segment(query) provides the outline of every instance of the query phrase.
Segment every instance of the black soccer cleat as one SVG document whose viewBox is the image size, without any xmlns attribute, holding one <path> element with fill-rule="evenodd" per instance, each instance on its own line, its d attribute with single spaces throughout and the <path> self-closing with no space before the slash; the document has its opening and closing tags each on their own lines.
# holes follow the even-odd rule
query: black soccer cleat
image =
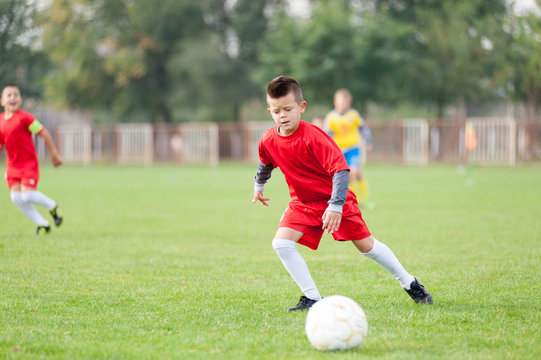
<svg viewBox="0 0 541 360">
<path fill-rule="evenodd" d="M 48 234 L 50 232 L 51 228 L 49 225 L 44 226 L 40 225 L 38 225 L 36 232 L 37 235 L 46 234 Z"/>
<path fill-rule="evenodd" d="M 299 311 L 305 310 L 309 309 L 312 305 L 316 303 L 318 301 L 305 297 L 307 296 L 302 295 L 297 305 L 288 309 L 288 312 Z"/>
<path fill-rule="evenodd" d="M 416 303 L 423 305 L 424 304 L 433 304 L 433 300 L 431 295 L 430 294 L 421 283 L 420 284 L 416 278 L 410 285 L 410 290 L 404 289 Z"/>
<path fill-rule="evenodd" d="M 56 226 L 60 226 L 63 220 L 63 213 L 62 211 L 57 204 L 54 208 L 49 211 L 54 220 L 54 222 Z"/>
</svg>

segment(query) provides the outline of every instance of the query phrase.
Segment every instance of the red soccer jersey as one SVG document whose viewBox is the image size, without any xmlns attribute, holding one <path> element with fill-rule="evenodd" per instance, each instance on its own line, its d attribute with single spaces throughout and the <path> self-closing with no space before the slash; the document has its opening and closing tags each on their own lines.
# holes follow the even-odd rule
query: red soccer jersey
<svg viewBox="0 0 541 360">
<path fill-rule="evenodd" d="M 284 175 L 287 182 L 292 200 L 298 199 L 303 202 L 330 200 L 332 192 L 332 179 L 335 173 L 349 169 L 343 154 L 332 138 L 319 128 L 301 120 L 298 129 L 289 136 L 280 136 L 276 127 L 266 130 L 259 143 L 259 155 L 261 162 L 267 165 L 272 164 L 274 168 L 279 167 Z"/>
<path fill-rule="evenodd" d="M 20 176 L 28 172 L 38 172 L 38 161 L 34 144 L 29 126 L 36 120 L 30 113 L 23 110 L 18 110 L 8 119 L 5 118 L 5 113 L 0 114 L 0 144 L 3 144 L 8 154 L 6 173 L 7 176 Z"/>
</svg>

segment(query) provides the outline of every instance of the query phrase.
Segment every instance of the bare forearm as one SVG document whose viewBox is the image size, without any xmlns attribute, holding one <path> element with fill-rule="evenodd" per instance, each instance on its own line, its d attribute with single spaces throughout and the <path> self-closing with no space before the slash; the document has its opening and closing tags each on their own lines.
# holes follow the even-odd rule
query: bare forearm
<svg viewBox="0 0 541 360">
<path fill-rule="evenodd" d="M 53 156 L 53 154 L 58 154 L 57 148 L 56 147 L 48 130 L 44 128 L 42 132 L 39 134 L 42 138 L 43 139 L 46 146 L 49 151 L 50 155 Z"/>
<path fill-rule="evenodd" d="M 49 132 L 44 128 L 39 134 L 42 138 L 43 139 L 46 146 L 48 148 L 51 159 L 52 162 L 55 167 L 61 165 L 62 163 L 62 159 L 61 159 L 56 147 Z"/>
</svg>

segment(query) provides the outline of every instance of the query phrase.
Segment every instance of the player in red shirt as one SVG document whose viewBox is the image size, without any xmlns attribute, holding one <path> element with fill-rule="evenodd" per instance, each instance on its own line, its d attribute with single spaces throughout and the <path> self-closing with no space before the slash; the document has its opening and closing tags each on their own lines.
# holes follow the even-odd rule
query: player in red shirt
<svg viewBox="0 0 541 360">
<path fill-rule="evenodd" d="M 47 207 L 57 227 L 62 223 L 63 217 L 57 203 L 40 192 L 36 190 L 39 177 L 38 161 L 34 144 L 32 134 L 41 136 L 50 153 L 52 162 L 55 167 L 61 165 L 62 161 L 60 157 L 49 132 L 29 113 L 20 109 L 22 99 L 19 88 L 14 85 L 8 85 L 3 89 L 1 97 L 1 104 L 6 112 L 0 114 L 0 152 L 5 146 L 7 153 L 7 165 L 5 175 L 10 192 L 11 199 L 27 217 L 37 225 L 37 234 L 50 232 L 50 225 L 41 215 L 33 205 L 37 204 Z"/>
<path fill-rule="evenodd" d="M 349 169 L 342 151 L 326 133 L 317 127 L 300 119 L 306 108 L 301 89 L 296 80 L 286 76 L 278 76 L 267 85 L 267 98 L 268 110 L 277 126 L 264 132 L 259 144 L 259 155 L 260 159 L 255 179 L 253 202 L 259 201 L 267 207 L 270 198 L 263 196 L 264 185 L 270 177 L 273 168 L 280 167 L 290 190 L 291 200 L 280 221 L 278 229 L 272 242 L 274 248 L 286 269 L 299 286 L 303 294 L 296 306 L 292 307 L 287 311 L 306 310 L 318 301 L 321 297 L 304 260 L 296 248 L 297 242 L 316 251 L 324 231 L 331 233 L 335 240 L 343 241 L 350 240 L 363 255 L 374 260 L 392 274 L 417 304 L 433 304 L 433 299 L 424 286 L 405 270 L 389 247 L 375 239 L 370 233 L 363 219 L 354 193 L 348 189 L 349 179 Z"/>
</svg>

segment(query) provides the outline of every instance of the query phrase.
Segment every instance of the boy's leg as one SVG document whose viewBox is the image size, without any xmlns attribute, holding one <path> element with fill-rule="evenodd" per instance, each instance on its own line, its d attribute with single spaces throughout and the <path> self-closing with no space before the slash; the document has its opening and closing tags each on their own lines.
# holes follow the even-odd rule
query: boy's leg
<svg viewBox="0 0 541 360">
<path fill-rule="evenodd" d="M 56 226 L 58 226 L 62 223 L 63 217 L 62 212 L 59 208 L 57 203 L 53 200 L 49 198 L 44 194 L 34 189 L 30 188 L 23 187 L 21 195 L 24 202 L 41 205 L 45 207 L 49 212 L 53 218 Z"/>
<path fill-rule="evenodd" d="M 313 300 L 319 300 L 321 297 L 312 278 L 307 265 L 296 247 L 296 242 L 285 239 L 274 239 L 272 242 L 273 247 L 288 272 L 298 285 L 305 296 Z"/>
<path fill-rule="evenodd" d="M 365 200 L 370 200 L 370 194 L 366 180 L 363 177 L 358 183 L 359 188 L 362 195 Z"/>
<path fill-rule="evenodd" d="M 11 190 L 11 199 L 28 218 L 38 226 L 48 227 L 48 223 L 35 208 L 31 203 L 24 201 L 20 191 Z"/>
<path fill-rule="evenodd" d="M 432 303 L 433 301 L 431 296 L 415 278 L 405 270 L 390 248 L 373 237 L 371 236 L 362 240 L 354 240 L 353 243 L 363 255 L 375 261 L 393 275 L 408 294 L 418 303 Z"/>
<path fill-rule="evenodd" d="M 350 169 L 349 178 L 349 187 L 355 194 L 359 203 L 363 203 L 367 198 L 363 192 L 360 181 L 361 181 L 360 172 L 361 161 L 360 152 L 360 148 L 352 149 L 343 153 L 347 163 Z"/>
<path fill-rule="evenodd" d="M 296 246 L 298 240 L 302 237 L 302 233 L 292 229 L 280 228 L 277 232 L 275 237 L 272 242 L 273 247 L 287 271 L 295 281 L 304 295 L 305 299 L 302 297 L 297 306 L 290 309 L 290 311 L 301 310 L 309 307 L 318 300 L 322 299 L 309 271 L 308 266 L 298 251 Z"/>
<path fill-rule="evenodd" d="M 353 243 L 363 255 L 375 261 L 393 275 L 400 283 L 403 288 L 409 287 L 412 281 L 414 281 L 414 277 L 406 271 L 389 247 L 375 239 L 375 238 L 371 236 L 362 240 L 354 240 Z"/>
<path fill-rule="evenodd" d="M 360 168 L 352 169 L 352 175 L 354 175 L 352 186 L 356 194 L 360 200 L 358 201 L 365 207 L 371 210 L 375 208 L 375 203 L 373 202 L 367 182 L 363 175 L 361 166 L 358 167 Z"/>
<path fill-rule="evenodd" d="M 27 189 L 23 188 L 23 190 L 21 194 L 23 201 L 28 203 L 37 204 L 43 206 L 48 210 L 52 210 L 56 206 L 56 202 L 37 190 L 31 189 Z"/>
</svg>

